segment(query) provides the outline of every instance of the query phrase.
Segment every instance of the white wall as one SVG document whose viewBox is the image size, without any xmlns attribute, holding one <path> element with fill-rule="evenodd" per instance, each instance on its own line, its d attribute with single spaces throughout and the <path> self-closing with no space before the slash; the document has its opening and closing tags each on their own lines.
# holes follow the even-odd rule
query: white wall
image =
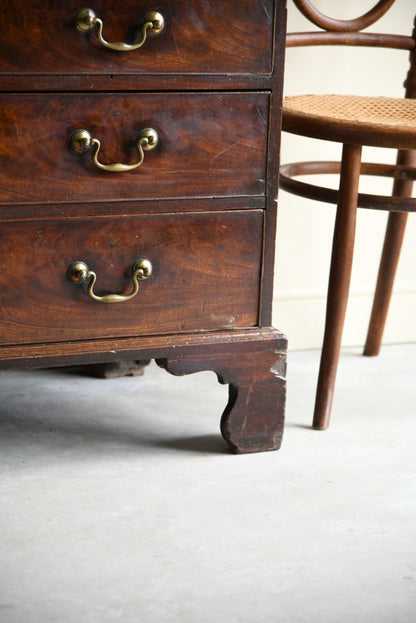
<svg viewBox="0 0 416 623">
<path fill-rule="evenodd" d="M 335 210 L 333 206 L 293 196 L 281 191 L 279 200 L 273 324 L 287 335 L 291 349 L 320 347 L 322 340 L 329 263 Z M 408 53 L 404 51 L 343 47 L 292 48 L 287 51 L 285 79 L 285 94 L 310 93 L 350 93 L 376 95 L 402 96 L 404 79 L 408 68 Z M 355 252 L 349 304 L 344 332 L 343 345 L 364 345 L 387 214 L 374 211 L 359 210 Z M 416 341 L 416 215 L 410 215 L 384 339 L 384 343 Z M 305 160 L 340 159 L 341 145 L 283 134 L 281 163 Z M 391 10 L 370 30 L 410 34 L 416 9 L 415 0 L 398 0 Z M 368 11 L 377 0 L 314 0 L 315 5 L 326 14 L 343 19 L 358 16 Z M 288 0 L 288 32 L 313 29 L 295 7 L 292 0 Z M 380 178 L 365 178 L 361 187 L 363 191 L 389 194 L 392 182 Z M 394 162 L 394 152 L 365 147 L 363 161 Z M 330 185 L 336 185 L 337 180 L 328 176 L 320 181 Z"/>
</svg>

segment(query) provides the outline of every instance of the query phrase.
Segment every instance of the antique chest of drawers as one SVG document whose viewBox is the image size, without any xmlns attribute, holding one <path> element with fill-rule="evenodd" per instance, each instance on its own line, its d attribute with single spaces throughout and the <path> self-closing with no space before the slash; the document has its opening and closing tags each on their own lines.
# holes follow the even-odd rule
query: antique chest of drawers
<svg viewBox="0 0 416 623">
<path fill-rule="evenodd" d="M 212 369 L 229 388 L 229 400 L 221 420 L 222 434 L 237 453 L 277 449 L 282 438 L 285 398 L 285 338 L 271 326 L 271 309 L 286 3 L 281 0 L 155 0 L 154 5 L 137 0 L 92 0 L 88 9 L 75 0 L 12 0 L 0 4 L 0 158 L 0 368 L 37 367 L 152 358 L 174 375 Z"/>
</svg>

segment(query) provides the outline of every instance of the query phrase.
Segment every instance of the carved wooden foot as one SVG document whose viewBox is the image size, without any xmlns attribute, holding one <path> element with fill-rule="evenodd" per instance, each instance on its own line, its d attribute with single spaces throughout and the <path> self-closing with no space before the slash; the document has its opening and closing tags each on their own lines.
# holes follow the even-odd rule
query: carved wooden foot
<svg viewBox="0 0 416 623">
<path fill-rule="evenodd" d="M 229 385 L 229 400 L 221 419 L 221 433 L 235 453 L 246 453 L 273 450 L 280 448 L 284 426 L 285 388 L 286 340 L 280 333 L 269 332 L 267 337 L 261 337 L 247 342 L 210 345 L 197 353 L 179 349 L 168 358 L 156 360 L 158 364 L 174 375 L 182 375 L 202 371 L 213 370 L 217 375 L 220 383 Z"/>
</svg>

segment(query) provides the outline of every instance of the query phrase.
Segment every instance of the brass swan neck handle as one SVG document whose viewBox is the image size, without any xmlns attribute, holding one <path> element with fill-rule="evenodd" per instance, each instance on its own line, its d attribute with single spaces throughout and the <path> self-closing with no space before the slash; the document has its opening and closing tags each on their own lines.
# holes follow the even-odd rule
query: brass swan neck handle
<svg viewBox="0 0 416 623">
<path fill-rule="evenodd" d="M 132 170 L 139 167 L 143 163 L 145 151 L 149 151 L 155 148 L 158 143 L 158 134 L 154 129 L 150 128 L 141 129 L 136 145 L 139 152 L 139 158 L 137 162 L 133 164 L 118 163 L 104 164 L 98 160 L 98 156 L 101 146 L 101 142 L 96 138 L 92 137 L 89 131 L 82 129 L 78 129 L 74 131 L 70 138 L 70 145 L 73 150 L 78 153 L 84 153 L 88 151 L 92 148 L 94 149 L 92 158 L 95 166 L 102 170 L 110 172 L 122 172 Z"/>
<path fill-rule="evenodd" d="M 100 296 L 94 293 L 94 287 L 97 277 L 96 273 L 88 268 L 87 264 L 83 260 L 78 260 L 71 263 L 67 270 L 68 279 L 74 283 L 79 284 L 83 283 L 89 280 L 88 289 L 88 295 L 95 301 L 103 303 L 118 303 L 127 301 L 135 297 L 139 289 L 139 281 L 147 280 L 152 274 L 152 263 L 147 259 L 140 259 L 133 264 L 131 277 L 133 282 L 133 289 L 131 293 L 127 295 L 113 294 L 114 293 Z"/>
<path fill-rule="evenodd" d="M 78 13 L 75 19 L 75 25 L 78 31 L 85 33 L 91 32 L 98 25 L 97 36 L 101 45 L 109 49 L 120 52 L 130 51 L 138 49 L 143 46 L 146 41 L 148 33 L 153 35 L 157 35 L 164 29 L 164 19 L 162 15 L 156 11 L 152 11 L 146 14 L 143 19 L 141 25 L 141 37 L 138 42 L 131 44 L 123 42 L 116 42 L 112 43 L 106 40 L 103 35 L 103 22 L 95 13 L 91 8 L 83 8 Z"/>
</svg>

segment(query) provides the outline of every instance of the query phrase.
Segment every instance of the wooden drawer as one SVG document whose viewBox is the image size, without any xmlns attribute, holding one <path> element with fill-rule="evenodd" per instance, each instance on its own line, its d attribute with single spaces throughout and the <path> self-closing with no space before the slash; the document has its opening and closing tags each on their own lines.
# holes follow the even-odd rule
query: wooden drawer
<svg viewBox="0 0 416 623">
<path fill-rule="evenodd" d="M 258 321 L 263 222 L 263 210 L 243 210 L 230 212 L 166 214 L 126 217 L 80 218 L 28 221 L 4 221 L 0 223 L 0 344 L 38 343 L 202 330 L 225 329 L 256 326 Z M 94 301 L 88 294 L 88 282 L 74 283 L 69 280 L 67 270 L 73 261 L 82 260 L 98 275 L 93 291 L 98 297 L 110 293 L 125 295 L 133 290 L 131 268 L 139 257 L 149 259 L 153 267 L 153 275 L 141 283 L 137 295 L 130 300 L 114 304 Z"/>
<path fill-rule="evenodd" d="M 107 95 L 93 94 L 59 95 L 5 95 L 0 98 L 0 156 L 2 164 L 0 171 L 0 203 L 41 203 L 57 201 L 92 201 L 118 199 L 259 195 L 265 194 L 265 176 L 269 97 L 267 93 L 248 93 L 134 94 Z M 77 128 L 85 129 L 102 142 L 98 160 L 106 164 L 117 162 L 135 163 L 139 157 L 137 141 L 141 128 L 154 127 L 160 140 L 154 149 L 145 153 L 143 164 L 132 171 L 116 173 L 101 170 L 92 162 L 93 149 L 84 154 L 75 153 L 70 145 L 70 137 Z"/>
<path fill-rule="evenodd" d="M 270 73 L 272 65 L 272 45 L 274 1 L 232 0 L 159 0 L 155 3 L 139 0 L 92 0 L 87 6 L 79 0 L 10 0 L 1 4 L 0 17 L 0 74 L 19 73 L 65 74 L 142 73 Z M 148 11 L 158 10 L 164 18 L 165 27 L 158 35 L 151 37 L 138 50 L 117 52 L 104 47 L 98 42 L 96 26 L 91 34 L 82 34 L 75 26 L 76 17 L 80 9 L 86 6 L 90 7 L 103 22 L 103 37 L 110 42 L 136 42 L 140 40 L 140 25 Z"/>
</svg>

